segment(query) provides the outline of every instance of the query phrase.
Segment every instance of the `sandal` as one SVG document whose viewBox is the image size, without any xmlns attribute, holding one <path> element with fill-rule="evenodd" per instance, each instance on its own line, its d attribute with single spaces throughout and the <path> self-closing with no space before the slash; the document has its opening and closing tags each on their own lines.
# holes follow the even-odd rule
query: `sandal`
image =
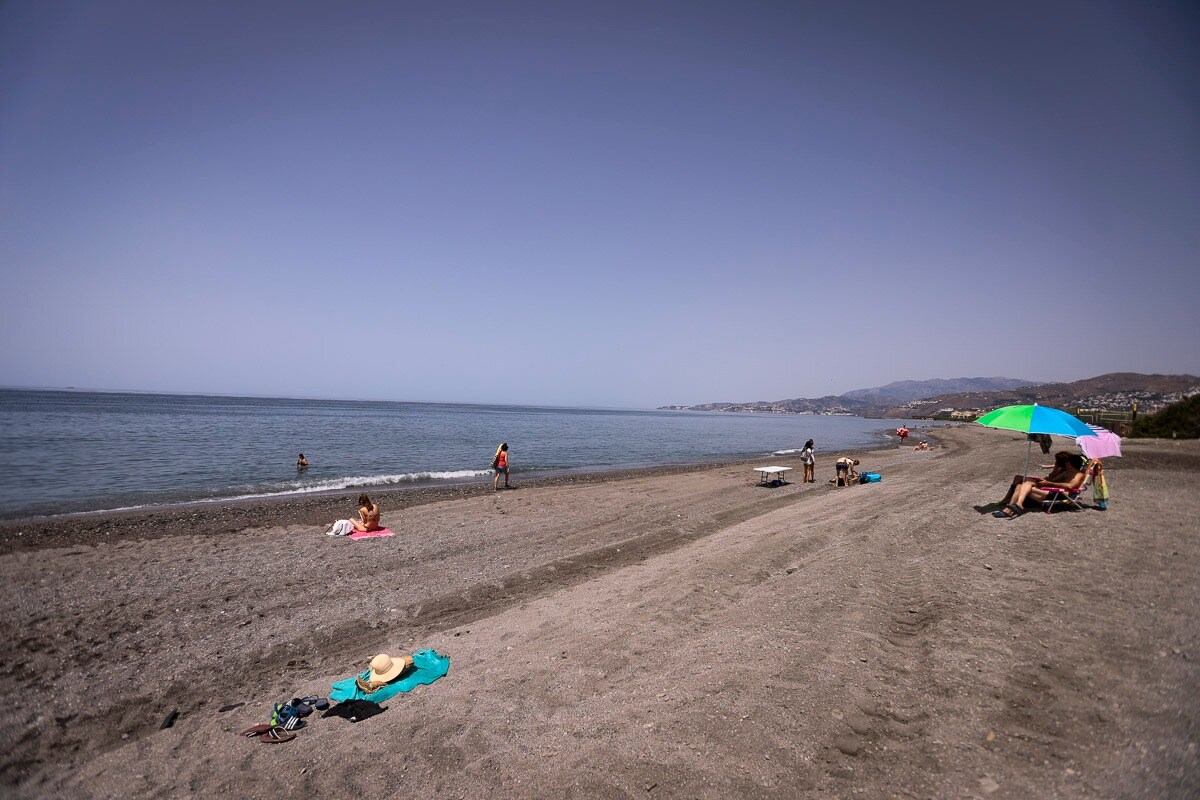
<svg viewBox="0 0 1200 800">
<path fill-rule="evenodd" d="M 270 721 L 270 724 L 274 727 L 281 727 L 287 730 L 299 729 L 305 726 L 305 722 L 299 709 L 289 704 L 275 704 Z M 307 710 L 311 713 L 311 709 Z"/>
<path fill-rule="evenodd" d="M 283 743 L 296 738 L 296 734 L 286 732 L 282 729 L 278 727 L 272 727 L 266 734 L 262 736 L 260 742 L 268 744 Z"/>
<path fill-rule="evenodd" d="M 993 512 L 993 516 L 997 518 L 1008 519 L 1013 519 L 1021 513 L 1021 509 L 1017 506 L 1015 504 L 1009 503 L 1003 509 Z"/>
<path fill-rule="evenodd" d="M 272 730 L 274 728 L 269 724 L 265 723 L 263 724 L 259 724 L 240 732 L 239 735 L 247 738 L 251 738 L 265 734 Z"/>
</svg>

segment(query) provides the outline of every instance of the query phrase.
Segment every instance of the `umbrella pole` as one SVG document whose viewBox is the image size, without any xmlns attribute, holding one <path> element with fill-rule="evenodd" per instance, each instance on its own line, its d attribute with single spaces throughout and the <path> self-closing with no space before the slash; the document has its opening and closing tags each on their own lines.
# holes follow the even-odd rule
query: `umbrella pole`
<svg viewBox="0 0 1200 800">
<path fill-rule="evenodd" d="M 1027 455 L 1024 470 L 1021 472 L 1023 480 L 1028 479 L 1032 440 L 1027 440 Z"/>
</svg>

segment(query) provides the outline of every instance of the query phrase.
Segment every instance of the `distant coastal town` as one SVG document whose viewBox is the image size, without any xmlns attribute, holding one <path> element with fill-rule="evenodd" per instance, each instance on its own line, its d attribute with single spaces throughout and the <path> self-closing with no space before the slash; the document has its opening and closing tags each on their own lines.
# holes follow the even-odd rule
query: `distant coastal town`
<svg viewBox="0 0 1200 800">
<path fill-rule="evenodd" d="M 1036 383 L 1006 378 L 967 378 L 908 381 L 819 398 L 661 406 L 659 410 L 765 414 L 782 414 L 971 421 L 992 409 L 1006 404 L 1037 403 L 1086 412 L 1093 417 L 1129 419 L 1139 414 L 1150 414 L 1200 393 L 1200 378 L 1189 375 L 1164 376 L 1135 373 L 1113 373 L 1068 383 Z"/>
</svg>

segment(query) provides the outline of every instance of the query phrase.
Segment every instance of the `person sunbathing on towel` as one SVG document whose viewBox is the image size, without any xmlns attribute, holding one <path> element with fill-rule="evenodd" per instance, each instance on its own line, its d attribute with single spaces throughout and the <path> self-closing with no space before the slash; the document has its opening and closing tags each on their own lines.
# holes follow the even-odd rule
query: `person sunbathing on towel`
<svg viewBox="0 0 1200 800">
<path fill-rule="evenodd" d="M 1011 495 L 1012 499 L 1002 510 L 994 512 L 993 516 L 1010 519 L 1022 512 L 1023 504 L 1030 499 L 1040 502 L 1048 498 L 1050 493 L 1047 489 L 1055 488 L 1070 491 L 1077 491 L 1086 480 L 1087 475 L 1083 468 L 1086 462 L 1080 455 L 1068 454 L 1066 470 L 1068 474 L 1055 480 L 1045 479 L 1024 480 Z"/>
<path fill-rule="evenodd" d="M 356 531 L 363 532 L 375 531 L 380 529 L 380 519 L 381 511 L 378 504 L 373 504 L 368 495 L 362 494 L 358 499 L 359 507 L 359 520 L 350 520 Z"/>
</svg>

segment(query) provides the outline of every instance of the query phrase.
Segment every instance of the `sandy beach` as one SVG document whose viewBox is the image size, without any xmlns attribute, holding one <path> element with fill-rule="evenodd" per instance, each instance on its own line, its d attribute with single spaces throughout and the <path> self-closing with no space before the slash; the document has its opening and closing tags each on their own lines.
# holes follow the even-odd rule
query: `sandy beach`
<svg viewBox="0 0 1200 800">
<path fill-rule="evenodd" d="M 1112 507 L 996 520 L 989 513 L 1025 457 L 1023 436 L 965 426 L 931 431 L 940 446 L 928 452 L 891 448 L 863 454 L 863 466 L 883 473 L 883 483 L 833 489 L 832 452 L 818 457 L 817 484 L 759 488 L 747 463 L 564 477 L 500 493 L 483 484 L 383 494 L 383 521 L 396 537 L 356 542 L 323 536 L 324 524 L 351 511 L 347 496 L 76 518 L 0 528 L 1 785 L 16 797 L 342 796 L 523 797 L 1195 797 L 1200 791 L 1197 731 L 1200 689 L 1200 442 L 1126 441 L 1126 457 L 1108 462 Z M 452 659 L 448 676 L 387 703 L 388 712 L 360 723 L 313 717 L 295 740 L 275 747 L 237 737 L 236 731 L 267 719 L 272 703 L 307 694 L 328 695 L 331 682 L 361 672 L 372 655 L 432 648 Z M 173 728 L 158 730 L 171 711 L 180 712 Z"/>
</svg>

